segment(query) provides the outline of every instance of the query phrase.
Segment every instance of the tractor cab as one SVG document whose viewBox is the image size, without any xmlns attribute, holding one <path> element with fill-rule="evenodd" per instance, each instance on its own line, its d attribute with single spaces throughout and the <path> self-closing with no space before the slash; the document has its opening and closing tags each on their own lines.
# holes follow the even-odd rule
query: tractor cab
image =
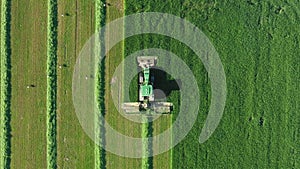
<svg viewBox="0 0 300 169">
<path fill-rule="evenodd" d="M 123 103 L 122 107 L 126 113 L 145 113 L 149 112 L 160 113 L 160 114 L 165 113 L 169 113 L 172 111 L 173 105 L 172 103 L 164 102 L 156 102 L 153 90 L 154 80 L 155 75 L 151 74 L 151 68 L 155 66 L 157 62 L 157 57 L 155 56 L 138 56 L 137 59 L 139 74 L 138 82 L 139 90 L 139 98 L 138 102 L 128 103 Z"/>
</svg>

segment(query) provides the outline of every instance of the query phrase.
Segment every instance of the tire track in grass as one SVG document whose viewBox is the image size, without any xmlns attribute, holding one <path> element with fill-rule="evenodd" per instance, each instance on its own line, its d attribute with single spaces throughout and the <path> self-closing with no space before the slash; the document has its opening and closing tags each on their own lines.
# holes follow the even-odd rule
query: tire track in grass
<svg viewBox="0 0 300 169">
<path fill-rule="evenodd" d="M 265 17 L 267 8 L 265 2 L 263 2 L 259 4 L 260 10 L 260 16 L 258 30 L 258 44 L 261 46 L 258 46 L 258 56 L 255 57 L 254 72 L 254 91 L 253 96 L 253 112 L 254 110 L 253 117 L 254 123 L 252 132 L 255 139 L 258 137 L 262 140 L 265 140 L 264 136 L 266 135 L 260 133 L 264 130 L 258 127 L 259 123 L 259 119 L 264 115 L 262 114 L 265 110 L 261 107 L 263 100 L 262 96 L 264 91 L 262 90 L 264 86 L 264 76 L 268 70 L 265 66 L 267 65 L 265 60 L 266 58 L 265 57 L 269 54 L 265 54 L 265 48 L 264 44 L 269 45 L 269 43 L 266 43 L 265 36 Z M 262 154 L 257 151 L 258 149 L 253 149 L 252 155 L 253 154 L 257 154 L 258 158 L 262 159 Z M 256 168 L 260 166 L 259 161 L 257 161 L 253 164 Z M 253 144 L 257 144 L 257 140 L 252 141 L 256 142 Z M 249 119 L 250 123 L 253 119 Z M 267 49 L 269 48 L 267 45 Z"/>
<path fill-rule="evenodd" d="M 286 44 L 291 41 L 292 41 L 291 45 L 286 46 L 286 51 L 293 51 L 290 56 L 286 54 L 285 63 L 286 85 L 286 90 L 285 92 L 287 96 L 285 99 L 286 104 L 285 109 L 285 113 L 290 115 L 288 117 L 287 128 L 290 129 L 286 132 L 291 136 L 288 140 L 287 146 L 289 147 L 289 151 L 290 153 L 288 159 L 292 160 L 291 161 L 290 168 L 299 168 L 300 164 L 300 157 L 297 153 L 299 154 L 300 150 L 298 145 L 300 145 L 299 132 L 296 130 L 300 128 L 300 123 L 299 118 L 300 120 L 299 107 L 299 93 L 292 91 L 299 91 L 300 75 L 296 72 L 300 72 L 298 64 L 300 63 L 299 56 L 300 50 L 299 39 L 300 32 L 298 27 L 292 27 L 292 25 L 300 25 L 300 2 L 292 1 L 294 2 L 285 2 L 288 4 L 283 5 L 280 12 L 284 15 L 285 20 L 290 21 L 288 28 L 292 29 L 292 34 L 285 37 L 288 41 Z"/>
<path fill-rule="evenodd" d="M 57 57 L 57 0 L 48 0 L 48 29 L 47 36 L 48 34 L 47 47 L 47 169 L 53 169 L 57 168 L 57 156 L 56 127 L 57 123 L 56 118 L 56 107 L 57 85 L 57 75 L 56 71 Z"/>
<path fill-rule="evenodd" d="M 299 37 L 300 33 L 298 25 L 300 24 L 299 15 L 299 2 L 294 2 L 293 4 L 289 4 L 286 2 L 277 2 L 273 8 L 274 25 L 273 38 L 274 39 L 272 45 L 277 47 L 280 50 L 273 50 L 273 55 L 277 57 L 272 57 L 272 62 L 278 64 L 273 66 L 274 71 L 272 75 L 274 78 L 274 91 L 282 91 L 280 95 L 273 100 L 279 102 L 276 105 L 278 111 L 280 109 L 279 120 L 282 124 L 277 126 L 276 130 L 282 131 L 276 135 L 278 142 L 276 146 L 280 153 L 280 157 L 276 152 L 278 164 L 276 167 L 283 168 L 297 168 L 296 152 L 300 151 L 297 145 L 297 139 L 295 139 L 295 134 L 300 127 L 300 123 L 296 121 L 299 117 L 297 106 L 297 95 L 294 95 L 293 91 L 300 91 L 293 87 L 293 85 L 299 83 L 299 79 L 296 75 L 299 70 L 299 65 L 297 72 L 297 67 L 292 63 L 299 63 Z"/>
<path fill-rule="evenodd" d="M 261 158 L 262 153 L 257 152 L 257 149 L 250 149 L 257 144 L 257 140 L 258 135 L 264 135 L 266 134 L 263 128 L 259 126 L 259 121 L 262 116 L 263 118 L 264 110 L 260 109 L 261 102 L 262 88 L 264 84 L 262 75 L 262 71 L 269 71 L 261 66 L 267 65 L 269 62 L 266 56 L 268 57 L 269 43 L 264 43 L 266 40 L 266 38 L 263 26 L 263 22 L 262 20 L 265 16 L 265 6 L 262 4 L 257 4 L 257 6 L 252 8 L 255 13 L 253 16 L 257 13 L 258 19 L 257 24 L 255 24 L 255 21 L 249 19 L 245 21 L 247 25 L 251 28 L 257 27 L 257 29 L 253 29 L 247 30 L 251 34 L 253 38 L 247 40 L 252 45 L 248 47 L 248 53 L 251 57 L 248 62 L 242 62 L 251 68 L 247 71 L 247 79 L 249 82 L 245 87 L 244 91 L 250 95 L 244 95 L 245 99 L 245 106 L 241 110 L 247 114 L 242 120 L 248 125 L 245 129 L 245 134 L 244 136 L 246 140 L 243 141 L 244 145 L 246 148 L 246 153 L 241 152 L 242 158 L 252 158 L 252 160 L 245 160 L 242 166 L 253 166 L 260 167 L 259 160 L 255 161 L 256 157 L 253 157 L 253 154 L 257 154 Z M 265 139 L 261 136 L 259 138 Z M 253 17 L 254 20 L 256 17 Z"/>
<path fill-rule="evenodd" d="M 296 49 L 293 54 L 294 57 L 288 60 L 287 69 L 286 74 L 287 72 L 288 78 L 287 79 L 289 86 L 287 89 L 287 92 L 289 96 L 288 101 L 290 103 L 286 108 L 290 116 L 289 117 L 290 121 L 288 123 L 288 128 L 291 129 L 295 129 L 293 130 L 288 130 L 291 136 L 290 141 L 288 144 L 290 148 L 291 155 L 290 159 L 292 160 L 292 168 L 299 168 L 300 166 L 300 146 L 299 148 L 300 142 L 300 134 L 299 130 L 300 126 L 300 107 L 299 109 L 300 102 L 299 104 L 300 98 L 300 92 L 299 94 L 300 88 L 299 86 L 300 82 L 300 66 L 299 68 L 300 59 L 299 55 L 300 51 L 300 46 L 299 41 L 300 39 L 299 34 L 300 36 L 300 31 L 296 26 L 295 33 L 293 39 L 294 39 L 294 43 L 291 47 L 291 49 Z M 297 21 L 300 22 L 300 20 Z"/>
<path fill-rule="evenodd" d="M 255 84 L 256 86 L 256 95 L 254 103 L 255 108 L 256 112 L 255 123 L 257 131 L 256 140 L 257 138 L 262 148 L 257 148 L 256 151 L 257 157 L 262 160 L 259 160 L 255 163 L 256 167 L 261 167 L 268 168 L 272 160 L 270 155 L 271 153 L 271 144 L 273 143 L 272 138 L 272 131 L 271 120 L 266 123 L 266 120 L 272 119 L 270 117 L 271 107 L 267 103 L 270 92 L 270 86 L 272 85 L 270 80 L 270 76 L 272 73 L 270 53 L 271 55 L 271 44 L 270 46 L 271 41 L 270 32 L 272 28 L 272 18 L 270 12 L 270 2 L 261 2 L 261 26 L 259 30 L 259 40 L 260 38 L 259 45 L 259 55 L 257 66 L 258 66 L 257 71 L 258 76 Z"/>
<path fill-rule="evenodd" d="M 290 19 L 285 19 L 281 18 L 281 12 L 277 12 L 278 6 L 282 5 L 274 2 L 262 3 L 265 13 L 262 22 L 264 24 L 260 34 L 263 39 L 261 42 L 261 49 L 263 58 L 261 63 L 259 64 L 260 70 L 260 81 L 258 81 L 260 91 L 256 94 L 261 100 L 254 105 L 258 105 L 258 111 L 260 111 L 260 115 L 257 120 L 260 127 L 259 128 L 260 136 L 259 140 L 263 143 L 263 146 L 258 153 L 262 157 L 259 157 L 261 165 L 257 162 L 256 165 L 268 168 L 285 167 L 290 168 L 288 161 L 294 156 L 290 157 L 293 149 L 288 150 L 287 146 L 282 145 L 290 145 L 293 144 L 286 141 L 291 139 L 292 134 L 286 134 L 293 131 L 293 127 L 289 128 L 286 126 L 296 124 L 287 109 L 290 105 L 288 99 L 290 96 L 289 91 L 289 77 L 291 72 L 285 72 L 289 64 L 289 58 L 295 57 L 288 54 L 288 53 L 293 51 L 293 49 L 287 50 L 291 41 L 288 35 L 283 42 L 283 37 L 286 32 L 290 32 L 289 28 L 293 27 L 294 23 Z M 288 27 L 284 28 L 284 25 L 289 25 Z M 267 159 L 266 163 L 263 159 Z M 287 22 L 282 24 L 281 22 Z"/>
<path fill-rule="evenodd" d="M 295 130 L 290 134 L 292 134 L 291 143 L 292 141 L 291 148 L 292 148 L 291 153 L 292 151 L 293 168 L 300 168 L 300 146 L 299 148 L 300 142 L 300 134 L 299 130 L 300 126 L 300 106 L 299 108 L 300 102 L 300 86 L 299 88 L 300 80 L 300 73 L 299 75 L 300 70 L 299 63 L 300 63 L 300 59 L 299 55 L 300 51 L 300 46 L 299 42 L 300 38 L 298 35 L 300 35 L 300 31 L 297 27 L 297 32 L 295 35 L 299 37 L 295 37 L 295 42 L 294 46 L 296 50 L 297 49 L 294 53 L 294 58 L 290 60 L 289 65 L 288 63 L 289 68 L 288 71 L 290 75 L 288 81 L 290 82 L 290 86 L 289 90 L 290 96 L 289 100 L 291 107 L 289 107 L 290 117 L 293 121 L 292 120 L 293 123 L 289 125 Z"/>
<path fill-rule="evenodd" d="M 1 30 L 0 28 L 1 33 L 0 50 L 1 50 L 0 55 L 0 67 L 1 72 L 0 85 L 1 89 L 0 94 L 0 133 L 0 148 L 1 152 L 0 157 L 0 168 L 10 168 L 11 154 L 11 132 L 10 134 L 11 128 L 10 124 L 11 118 L 11 108 L 10 110 L 11 102 L 11 75 L 10 71 L 11 65 L 11 61 L 10 56 L 11 58 L 10 37 L 10 27 L 11 9 L 11 5 L 10 0 L 3 0 L 1 3 Z"/>
<path fill-rule="evenodd" d="M 264 44 L 267 44 L 267 49 L 268 53 L 264 56 L 268 58 L 268 62 L 262 65 L 266 70 L 267 67 L 269 71 L 265 75 L 265 84 L 263 87 L 264 91 L 263 98 L 262 102 L 269 103 L 264 105 L 262 110 L 263 114 L 259 119 L 259 124 L 263 129 L 266 133 L 267 139 L 266 145 L 267 149 L 265 158 L 269 161 L 268 162 L 265 167 L 272 168 L 277 167 L 281 168 L 285 166 L 286 168 L 288 164 L 284 164 L 287 160 L 286 149 L 281 146 L 286 144 L 286 137 L 288 137 L 286 134 L 287 130 L 286 125 L 287 115 L 284 111 L 283 108 L 288 104 L 285 99 L 287 93 L 284 92 L 286 85 L 283 83 L 287 83 L 285 75 L 283 74 L 285 65 L 285 62 L 281 59 L 283 59 L 283 55 L 279 54 L 283 51 L 279 45 L 283 41 L 279 37 L 282 32 L 277 32 L 275 28 L 278 21 L 278 17 L 276 16 L 276 12 L 274 8 L 276 4 L 272 2 L 265 3 L 267 25 L 265 27 L 265 31 L 267 38 Z"/>
<path fill-rule="evenodd" d="M 239 28 L 236 35 L 237 39 L 237 46 L 248 46 L 245 50 L 239 52 L 240 56 L 235 59 L 243 58 L 239 62 L 235 67 L 239 67 L 238 71 L 240 74 L 236 76 L 234 80 L 238 79 L 242 79 L 237 86 L 240 90 L 236 93 L 243 93 L 238 97 L 242 98 L 235 102 L 242 106 L 233 107 L 235 112 L 239 112 L 242 113 L 238 116 L 234 116 L 234 118 L 239 120 L 243 125 L 240 126 L 240 129 L 236 135 L 240 136 L 241 138 L 239 141 L 240 147 L 244 147 L 244 151 L 237 151 L 230 153 L 230 156 L 236 156 L 240 158 L 235 157 L 236 161 L 240 161 L 241 159 L 245 159 L 242 164 L 239 164 L 239 167 L 244 168 L 249 168 L 255 161 L 252 156 L 253 152 L 253 148 L 248 144 L 253 144 L 257 140 L 252 140 L 254 135 L 256 135 L 257 123 L 254 117 L 257 116 L 255 103 L 257 99 L 256 94 L 258 90 L 255 84 L 257 83 L 258 67 L 262 56 L 260 53 L 260 44 L 263 39 L 259 32 L 261 26 L 258 18 L 262 18 L 262 11 L 261 6 L 252 4 L 248 2 L 241 5 L 241 10 L 247 12 L 239 14 L 241 18 L 247 17 L 247 20 L 242 20 L 239 22 L 243 25 L 247 25 L 243 28 Z M 227 74 L 229 84 L 231 81 L 231 73 Z M 229 166 L 234 167 L 235 163 L 233 163 L 226 165 Z M 231 67 L 224 65 L 230 69 Z M 230 91 L 229 93 L 233 93 L 231 89 Z M 246 37 L 252 37 L 254 38 L 245 38 Z M 236 141 L 233 145 L 238 143 Z M 246 81 L 248 83 L 243 83 Z M 252 29 L 256 27 L 256 29 Z M 235 132 L 238 130 L 234 130 Z"/>
</svg>

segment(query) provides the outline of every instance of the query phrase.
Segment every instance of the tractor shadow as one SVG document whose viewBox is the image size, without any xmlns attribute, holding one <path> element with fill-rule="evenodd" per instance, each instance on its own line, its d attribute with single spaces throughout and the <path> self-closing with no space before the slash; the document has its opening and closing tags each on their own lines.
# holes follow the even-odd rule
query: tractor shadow
<svg viewBox="0 0 300 169">
<path fill-rule="evenodd" d="M 152 67 L 151 72 L 154 76 L 154 89 L 161 89 L 159 90 L 163 91 L 165 96 L 161 95 L 163 94 L 158 94 L 154 93 L 154 94 L 157 100 L 158 99 L 164 99 L 160 97 L 167 97 L 171 94 L 172 91 L 180 90 L 181 82 L 181 80 L 179 79 L 173 80 L 169 80 L 171 79 L 167 77 L 172 77 L 164 71 L 158 68 L 153 68 Z M 155 92 L 157 90 L 153 91 Z"/>
</svg>

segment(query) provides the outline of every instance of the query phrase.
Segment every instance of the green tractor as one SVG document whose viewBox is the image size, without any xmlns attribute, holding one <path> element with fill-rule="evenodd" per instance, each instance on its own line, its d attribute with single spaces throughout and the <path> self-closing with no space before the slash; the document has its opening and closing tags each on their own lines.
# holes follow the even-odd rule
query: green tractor
<svg viewBox="0 0 300 169">
<path fill-rule="evenodd" d="M 149 114 L 147 115 L 156 114 L 166 114 L 171 112 L 173 108 L 173 104 L 168 102 L 159 102 L 155 101 L 155 98 L 153 90 L 154 80 L 154 74 L 151 74 L 151 68 L 152 68 L 156 65 L 157 61 L 157 57 L 155 56 L 140 56 L 136 58 L 138 59 L 137 60 L 139 71 L 140 71 L 138 79 L 139 93 L 139 98 L 138 102 L 135 102 L 123 103 L 122 107 L 125 112 L 127 113 L 138 114 L 136 113 L 143 114 Z"/>
</svg>

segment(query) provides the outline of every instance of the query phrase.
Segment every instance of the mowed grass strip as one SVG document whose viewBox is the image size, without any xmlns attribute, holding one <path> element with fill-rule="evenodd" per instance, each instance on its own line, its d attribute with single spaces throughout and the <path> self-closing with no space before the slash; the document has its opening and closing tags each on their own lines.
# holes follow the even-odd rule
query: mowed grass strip
<svg viewBox="0 0 300 169">
<path fill-rule="evenodd" d="M 57 76 L 56 70 L 57 66 L 57 28 L 58 24 L 57 19 L 57 0 L 48 0 L 48 17 L 47 46 L 47 168 L 52 169 L 57 168 L 57 152 L 56 129 L 57 124 L 56 119 L 56 106 L 57 86 L 56 82 Z"/>
<path fill-rule="evenodd" d="M 107 111 L 105 117 L 106 121 L 117 131 L 125 135 L 132 137 L 141 137 L 141 129 L 142 125 L 137 123 L 133 123 L 133 122 L 123 117 L 117 110 L 111 97 L 111 93 L 110 83 L 113 77 L 116 68 L 121 62 L 124 58 L 124 41 L 122 41 L 117 44 L 110 50 L 106 56 L 105 61 L 105 85 L 106 83 L 105 90 L 105 106 Z M 106 157 L 107 165 L 106 163 L 107 168 L 111 169 L 118 168 L 141 168 L 142 164 L 142 160 L 135 158 L 127 158 L 123 157 L 107 152 Z M 106 3 L 110 5 L 106 5 L 107 9 L 106 10 L 106 22 L 108 23 L 116 19 L 124 16 L 125 10 L 125 2 L 122 0 L 107 0 Z M 128 147 L 133 143 L 127 142 L 125 143 Z M 107 27 L 106 32 L 107 30 L 109 34 L 109 32 L 112 28 Z M 119 93 L 123 93 L 122 89 L 120 89 Z M 124 140 L 118 140 L 124 142 Z M 122 86 L 122 84 L 119 85 Z"/>
<path fill-rule="evenodd" d="M 11 149 L 12 153 L 11 160 L 11 168 L 26 168 L 30 169 L 43 168 L 47 168 L 46 151 L 46 142 L 46 107 L 47 75 L 46 71 L 47 63 L 47 1 L 32 1 L 20 0 L 18 1 L 11 1 L 11 14 L 12 18 L 11 23 L 11 63 L 12 67 L 11 72 L 12 76 L 11 80 L 12 84 L 11 121 L 12 132 Z"/>
<path fill-rule="evenodd" d="M 0 77 L 0 131 L 0 148 L 1 152 L 0 157 L 0 168 L 10 168 L 11 154 L 11 128 L 10 124 L 11 112 L 10 105 L 11 107 L 11 75 L 10 71 L 11 67 L 11 59 L 10 36 L 10 21 L 11 13 L 10 15 L 11 4 L 9 0 L 4 0 L 1 2 L 0 11 L 1 14 L 0 19 L 1 22 L 0 29 L 1 38 L 0 43 L 0 66 L 1 70 Z"/>
<path fill-rule="evenodd" d="M 57 152 L 58 150 L 57 159 L 57 164 L 58 168 L 95 168 L 94 147 L 95 149 L 94 143 L 86 134 L 82 128 L 77 118 L 72 100 L 72 79 L 75 63 L 81 49 L 89 38 L 95 31 L 95 0 L 78 0 L 74 1 L 64 1 L 58 3 L 58 49 L 57 90 Z"/>
</svg>

